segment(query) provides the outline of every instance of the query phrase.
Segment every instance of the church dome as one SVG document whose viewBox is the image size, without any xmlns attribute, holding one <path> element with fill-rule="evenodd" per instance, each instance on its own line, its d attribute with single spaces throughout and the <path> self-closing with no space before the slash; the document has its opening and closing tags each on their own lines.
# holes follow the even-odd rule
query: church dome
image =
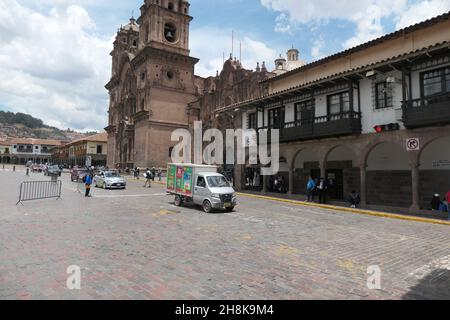
<svg viewBox="0 0 450 320">
<path fill-rule="evenodd" d="M 129 23 L 123 27 L 122 28 L 121 30 L 130 31 L 140 32 L 139 31 L 139 26 L 134 18 L 131 18 Z"/>
</svg>

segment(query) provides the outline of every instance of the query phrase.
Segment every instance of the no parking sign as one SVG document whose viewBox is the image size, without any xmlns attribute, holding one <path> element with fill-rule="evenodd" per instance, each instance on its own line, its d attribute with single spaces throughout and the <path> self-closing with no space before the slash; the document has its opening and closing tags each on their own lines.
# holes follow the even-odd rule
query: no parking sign
<svg viewBox="0 0 450 320">
<path fill-rule="evenodd" d="M 419 151 L 420 149 L 420 139 L 418 138 L 408 138 L 406 142 L 407 151 Z"/>
</svg>

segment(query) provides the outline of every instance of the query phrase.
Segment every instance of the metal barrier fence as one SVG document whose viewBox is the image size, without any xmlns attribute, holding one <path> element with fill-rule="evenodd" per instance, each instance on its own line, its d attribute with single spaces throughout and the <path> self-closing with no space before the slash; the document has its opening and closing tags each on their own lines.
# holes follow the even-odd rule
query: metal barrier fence
<svg viewBox="0 0 450 320">
<path fill-rule="evenodd" d="M 17 205 L 27 201 L 55 198 L 58 200 L 61 199 L 62 183 L 61 181 L 29 181 L 27 182 L 23 182 L 20 187 L 20 191 L 19 200 L 16 204 Z"/>
</svg>

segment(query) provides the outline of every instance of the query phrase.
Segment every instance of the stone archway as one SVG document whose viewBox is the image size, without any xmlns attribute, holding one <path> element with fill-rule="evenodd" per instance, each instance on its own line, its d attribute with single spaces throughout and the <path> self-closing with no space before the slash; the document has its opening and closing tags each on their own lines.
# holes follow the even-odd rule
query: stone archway
<svg viewBox="0 0 450 320">
<path fill-rule="evenodd" d="M 433 195 L 437 193 L 443 198 L 450 189 L 450 136 L 447 136 L 434 139 L 428 142 L 421 150 L 418 156 L 419 168 L 419 203 L 422 208 L 427 209 L 430 207 L 430 201 Z"/>
<path fill-rule="evenodd" d="M 366 178 L 366 196 L 367 204 L 381 206 L 410 207 L 412 200 L 412 180 L 411 163 L 410 158 L 402 146 L 394 142 L 384 141 L 371 146 L 365 156 Z"/>
<path fill-rule="evenodd" d="M 319 153 L 314 151 L 310 148 L 303 148 L 296 152 L 293 157 L 291 163 L 291 167 L 293 175 L 292 179 L 293 184 L 291 190 L 293 194 L 306 194 L 306 186 L 309 176 L 313 176 L 313 178 L 320 178 L 321 174 L 321 157 Z"/>
<path fill-rule="evenodd" d="M 327 181 L 329 185 L 329 198 L 337 200 L 344 200 L 353 190 L 357 191 L 360 190 L 360 171 L 357 152 L 349 145 L 338 145 L 331 148 L 327 153 L 323 162 L 325 163 L 325 174 L 321 174 Z"/>
</svg>

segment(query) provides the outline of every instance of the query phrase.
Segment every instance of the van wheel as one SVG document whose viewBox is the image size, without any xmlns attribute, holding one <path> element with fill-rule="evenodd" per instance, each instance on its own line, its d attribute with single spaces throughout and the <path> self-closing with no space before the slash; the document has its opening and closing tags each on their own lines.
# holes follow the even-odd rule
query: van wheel
<svg viewBox="0 0 450 320">
<path fill-rule="evenodd" d="M 183 202 L 181 197 L 178 195 L 176 195 L 175 198 L 175 204 L 178 208 L 179 207 L 181 206 Z"/>
<path fill-rule="evenodd" d="M 233 212 L 235 208 L 234 207 L 230 207 L 225 209 L 227 210 L 225 211 L 229 212 Z"/>
<path fill-rule="evenodd" d="M 203 204 L 203 208 L 204 212 L 209 214 L 210 213 L 212 212 L 212 206 L 209 200 L 205 200 Z"/>
</svg>

